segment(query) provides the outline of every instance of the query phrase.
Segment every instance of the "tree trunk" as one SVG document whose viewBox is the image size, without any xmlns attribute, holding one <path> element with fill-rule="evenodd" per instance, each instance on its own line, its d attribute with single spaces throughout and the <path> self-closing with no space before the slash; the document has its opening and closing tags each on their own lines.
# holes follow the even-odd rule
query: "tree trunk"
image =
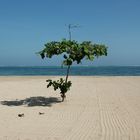
<svg viewBox="0 0 140 140">
<path fill-rule="evenodd" d="M 66 78 L 65 83 L 67 83 L 69 74 L 70 69 L 70 65 L 68 65 Z"/>
<path fill-rule="evenodd" d="M 62 100 L 63 103 L 64 101 L 64 100 L 66 97 L 65 93 L 63 94 L 61 94 Z"/>
</svg>

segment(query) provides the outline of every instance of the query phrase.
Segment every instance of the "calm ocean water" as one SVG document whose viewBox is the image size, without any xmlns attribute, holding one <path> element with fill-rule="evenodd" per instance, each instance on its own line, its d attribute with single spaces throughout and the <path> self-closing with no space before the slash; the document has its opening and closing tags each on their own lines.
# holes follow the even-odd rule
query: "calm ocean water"
<svg viewBox="0 0 140 140">
<path fill-rule="evenodd" d="M 140 76 L 140 66 L 105 66 L 95 67 L 82 66 L 78 67 L 71 67 L 70 75 L 87 76 Z M 28 76 L 32 75 L 30 76 L 50 75 L 65 75 L 66 73 L 66 68 L 62 68 L 58 66 L 49 66 L 45 67 L 0 67 L 0 76 L 24 76 L 24 75 Z"/>
</svg>

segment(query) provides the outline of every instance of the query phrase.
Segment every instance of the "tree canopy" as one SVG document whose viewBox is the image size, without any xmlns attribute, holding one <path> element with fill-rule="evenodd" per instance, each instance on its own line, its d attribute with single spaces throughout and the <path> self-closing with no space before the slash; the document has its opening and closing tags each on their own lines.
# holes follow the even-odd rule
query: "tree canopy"
<svg viewBox="0 0 140 140">
<path fill-rule="evenodd" d="M 77 64 L 81 63 L 82 59 L 86 58 L 88 60 L 93 61 L 95 57 L 98 57 L 104 55 L 106 56 L 107 54 L 107 47 L 105 45 L 101 44 L 92 44 L 91 41 L 84 41 L 81 43 L 76 42 L 78 41 L 72 40 L 73 41 L 64 39 L 63 40 L 59 42 L 57 41 L 47 42 L 49 43 L 45 44 L 45 48 L 41 51 L 39 52 L 43 60 L 46 57 L 50 58 L 54 55 L 58 55 L 63 54 L 64 59 L 63 64 L 64 65 L 68 66 L 73 64 L 73 62 L 76 62 Z"/>
</svg>

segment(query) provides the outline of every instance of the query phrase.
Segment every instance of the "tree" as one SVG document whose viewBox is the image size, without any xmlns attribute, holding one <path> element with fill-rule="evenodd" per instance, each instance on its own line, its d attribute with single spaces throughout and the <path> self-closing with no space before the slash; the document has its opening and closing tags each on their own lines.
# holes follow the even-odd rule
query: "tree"
<svg viewBox="0 0 140 140">
<path fill-rule="evenodd" d="M 45 81 L 48 82 L 47 88 L 51 86 L 53 86 L 54 90 L 58 90 L 59 88 L 62 99 L 63 102 L 66 97 L 66 93 L 70 88 L 72 84 L 72 82 L 68 80 L 70 70 L 70 66 L 75 62 L 78 64 L 80 64 L 83 59 L 93 61 L 95 57 L 104 56 L 102 55 L 107 56 L 107 48 L 105 45 L 101 44 L 94 44 L 90 41 L 84 41 L 80 43 L 74 40 L 71 40 L 71 33 L 70 29 L 76 26 L 68 25 L 69 29 L 69 40 L 64 39 L 60 41 L 52 41 L 45 44 L 45 48 L 41 51 L 39 53 L 42 59 L 46 58 L 44 57 L 51 58 L 55 55 L 63 55 L 64 61 L 63 59 L 62 65 L 66 66 L 67 68 L 66 78 L 65 79 L 61 78 L 60 79 L 56 81 L 52 81 L 51 79 Z"/>
</svg>

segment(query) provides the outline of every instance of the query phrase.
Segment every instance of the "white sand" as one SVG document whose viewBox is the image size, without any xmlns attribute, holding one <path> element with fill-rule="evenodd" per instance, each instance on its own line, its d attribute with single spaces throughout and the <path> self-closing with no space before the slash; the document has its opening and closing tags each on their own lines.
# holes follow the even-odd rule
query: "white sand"
<svg viewBox="0 0 140 140">
<path fill-rule="evenodd" d="M 16 106 L 14 102 L 10 102 L 16 100 L 23 100 L 27 98 L 40 96 L 48 98 L 51 97 L 60 98 L 58 92 L 54 92 L 52 88 L 47 89 L 45 80 L 49 78 L 47 77 L 0 77 L 0 101 L 11 101 L 7 102 L 14 106 L 4 105 L 0 104 L 0 140 L 140 140 L 140 77 L 79 77 L 70 77 L 73 83 L 71 90 L 67 94 L 67 98 L 65 102 L 61 103 L 52 103 L 52 106 L 39 106 L 35 103 L 32 103 L 36 106 L 30 107 L 26 105 L 22 105 Z M 24 113 L 25 117 L 18 117 L 18 113 Z M 38 115 L 39 111 L 45 113 L 44 115 Z M 49 77 L 56 80 L 59 77 Z"/>
</svg>

